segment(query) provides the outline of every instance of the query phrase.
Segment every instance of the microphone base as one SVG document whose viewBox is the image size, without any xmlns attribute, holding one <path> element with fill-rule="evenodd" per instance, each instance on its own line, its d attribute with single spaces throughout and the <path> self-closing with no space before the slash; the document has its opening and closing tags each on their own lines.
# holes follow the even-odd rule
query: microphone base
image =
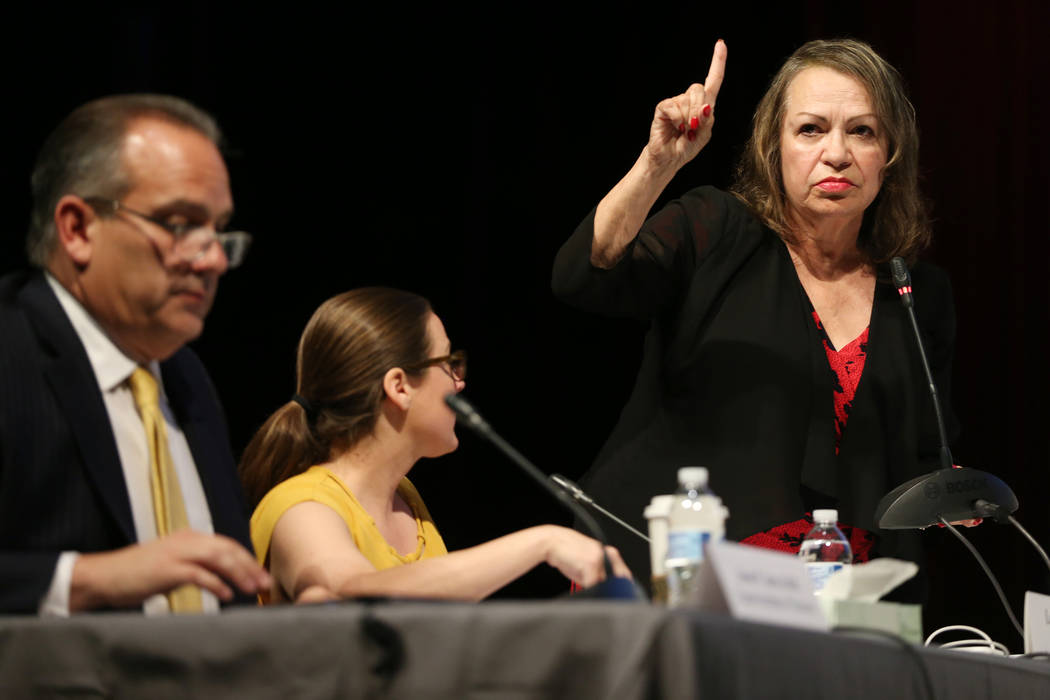
<svg viewBox="0 0 1050 700">
<path fill-rule="evenodd" d="M 568 595 L 569 599 L 602 600 L 619 600 L 641 602 L 648 602 L 648 598 L 642 588 L 632 579 L 621 577 L 614 577 L 600 582 L 595 585 Z"/>
<path fill-rule="evenodd" d="M 1018 509 L 1018 501 L 1011 489 L 999 478 L 989 473 L 967 468 L 943 469 L 917 477 L 899 486 L 883 497 L 876 510 L 875 521 L 881 529 L 920 529 L 938 524 L 941 516 L 950 521 L 966 520 L 983 516 L 975 508 L 975 502 L 980 499 L 998 505 L 1007 516 Z"/>
</svg>

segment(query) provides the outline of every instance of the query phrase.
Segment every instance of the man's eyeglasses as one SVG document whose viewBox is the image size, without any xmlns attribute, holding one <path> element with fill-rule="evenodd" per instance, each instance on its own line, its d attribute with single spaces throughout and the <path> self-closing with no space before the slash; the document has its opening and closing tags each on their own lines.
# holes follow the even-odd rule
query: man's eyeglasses
<svg viewBox="0 0 1050 700">
<path fill-rule="evenodd" d="M 252 240 L 251 234 L 241 231 L 217 232 L 211 227 L 187 223 L 172 223 L 127 207 L 117 200 L 98 197 L 87 197 L 83 199 L 101 215 L 114 214 L 123 211 L 155 225 L 172 236 L 174 254 L 181 261 L 188 263 L 195 263 L 206 255 L 215 242 L 222 247 L 228 262 L 227 269 L 233 269 L 243 263 Z"/>
<path fill-rule="evenodd" d="M 430 359 L 423 362 L 405 367 L 404 369 L 408 371 L 416 371 L 424 369 L 428 367 L 437 365 L 451 377 L 456 381 L 465 381 L 467 366 L 467 357 L 465 351 L 459 350 L 448 355 Z"/>
</svg>

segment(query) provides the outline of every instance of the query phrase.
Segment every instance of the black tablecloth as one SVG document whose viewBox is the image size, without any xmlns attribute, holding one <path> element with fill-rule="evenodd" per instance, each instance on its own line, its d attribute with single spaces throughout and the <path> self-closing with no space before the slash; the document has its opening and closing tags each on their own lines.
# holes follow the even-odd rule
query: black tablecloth
<svg viewBox="0 0 1050 700">
<path fill-rule="evenodd" d="M 513 699 L 542 698 L 829 698 L 926 698 L 928 682 L 936 698 L 1050 698 L 1050 663 L 916 648 L 884 638 L 822 634 L 736 621 L 725 617 L 686 611 L 669 611 L 644 604 L 588 601 L 553 602 L 460 604 L 420 602 L 384 602 L 235 610 L 208 617 L 146 618 L 138 614 L 83 615 L 68 619 L 0 618 L 0 698 L 61 697 L 329 698 L 348 697 Z"/>
</svg>

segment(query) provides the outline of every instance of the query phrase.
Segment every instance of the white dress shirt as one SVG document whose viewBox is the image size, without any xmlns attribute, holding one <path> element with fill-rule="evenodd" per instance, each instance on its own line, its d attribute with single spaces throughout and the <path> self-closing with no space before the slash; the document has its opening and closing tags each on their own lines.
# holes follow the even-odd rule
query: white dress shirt
<svg viewBox="0 0 1050 700">
<path fill-rule="evenodd" d="M 137 541 L 145 542 L 158 538 L 150 484 L 150 459 L 144 427 L 135 404 L 128 380 L 138 365 L 118 348 L 74 296 L 50 275 L 46 274 L 47 280 L 85 349 L 100 389 L 115 439 L 129 497 Z M 199 532 L 214 533 L 210 512 L 197 469 L 184 434 L 174 419 L 166 396 L 157 361 L 152 361 L 146 368 L 158 382 L 160 408 L 165 420 L 169 447 L 186 508 L 190 528 Z M 50 588 L 40 607 L 40 614 L 68 615 L 72 573 L 78 552 L 63 552 L 60 556 Z M 145 614 L 164 614 L 170 612 L 167 597 L 159 593 L 147 599 L 143 606 Z M 218 612 L 217 598 L 207 591 L 201 591 L 204 612 Z"/>
</svg>

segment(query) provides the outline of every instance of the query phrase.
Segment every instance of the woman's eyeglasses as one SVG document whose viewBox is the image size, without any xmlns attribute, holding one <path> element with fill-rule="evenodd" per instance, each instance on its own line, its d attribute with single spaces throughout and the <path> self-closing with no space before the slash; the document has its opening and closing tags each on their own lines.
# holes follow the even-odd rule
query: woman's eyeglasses
<svg viewBox="0 0 1050 700">
<path fill-rule="evenodd" d="M 444 356 L 429 359 L 423 362 L 403 368 L 408 371 L 416 371 L 424 369 L 431 366 L 440 366 L 443 371 L 456 381 L 465 381 L 467 365 L 467 359 L 465 351 L 460 350 Z"/>
</svg>

